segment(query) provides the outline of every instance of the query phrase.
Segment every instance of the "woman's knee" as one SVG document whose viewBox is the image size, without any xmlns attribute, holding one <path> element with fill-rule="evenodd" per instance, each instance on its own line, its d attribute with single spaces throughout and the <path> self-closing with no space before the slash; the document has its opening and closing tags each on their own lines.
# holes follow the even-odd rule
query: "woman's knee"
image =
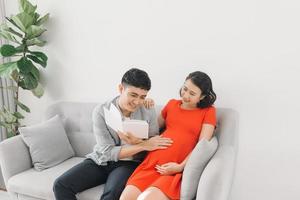
<svg viewBox="0 0 300 200">
<path fill-rule="evenodd" d="M 158 188 L 154 187 L 150 187 L 148 188 L 142 193 L 138 196 L 137 200 L 154 200 L 152 199 L 159 200 L 169 200 L 169 198 Z"/>
<path fill-rule="evenodd" d="M 136 200 L 137 198 L 141 193 L 141 191 L 135 186 L 131 185 L 127 185 L 123 191 L 121 195 L 120 200 Z"/>
</svg>

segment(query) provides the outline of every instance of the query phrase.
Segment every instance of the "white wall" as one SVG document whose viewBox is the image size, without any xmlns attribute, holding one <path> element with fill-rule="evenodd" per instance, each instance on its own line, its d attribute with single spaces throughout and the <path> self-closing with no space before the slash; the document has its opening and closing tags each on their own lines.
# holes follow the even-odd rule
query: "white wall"
<svg viewBox="0 0 300 200">
<path fill-rule="evenodd" d="M 295 0 L 242 0 L 190 1 L 168 0 L 153 1 L 149 0 L 106 1 L 92 0 L 88 1 L 70 0 L 36 0 L 42 13 L 51 12 L 51 19 L 47 26 L 48 30 L 45 39 L 49 41 L 46 50 L 49 60 L 47 69 L 43 71 L 43 82 L 46 92 L 42 99 L 36 99 L 26 92 L 22 93 L 21 98 L 33 111 L 27 118 L 27 125 L 39 122 L 46 107 L 55 101 L 61 100 L 84 101 L 102 101 L 117 94 L 116 87 L 123 73 L 131 66 L 141 67 L 148 71 L 153 81 L 153 88 L 150 94 L 158 103 L 163 104 L 170 98 L 178 97 L 178 90 L 187 74 L 192 71 L 199 70 L 207 72 L 213 80 L 215 90 L 218 96 L 217 106 L 232 107 L 240 112 L 239 153 L 236 174 L 231 200 L 285 200 L 300 200 L 299 188 L 300 184 L 300 140 L 299 127 L 300 95 L 298 90 L 300 70 L 300 30 L 299 26 L 300 12 L 300 2 Z M 16 1 L 6 0 L 8 14 L 16 11 Z"/>
</svg>

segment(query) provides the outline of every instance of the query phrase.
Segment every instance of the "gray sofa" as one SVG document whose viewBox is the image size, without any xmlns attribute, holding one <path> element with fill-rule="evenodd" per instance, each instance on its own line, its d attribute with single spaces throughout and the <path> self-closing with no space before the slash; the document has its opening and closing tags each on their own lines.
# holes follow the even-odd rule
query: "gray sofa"
<svg viewBox="0 0 300 200">
<path fill-rule="evenodd" d="M 92 111 L 96 104 L 92 103 L 59 102 L 50 106 L 47 110 L 45 118 L 48 119 L 58 114 L 65 119 L 64 124 L 69 140 L 75 152 L 75 156 L 51 168 L 39 172 L 33 168 L 29 151 L 27 147 L 20 136 L 13 137 L 0 143 L 0 163 L 7 190 L 13 199 L 24 200 L 49 200 L 55 199 L 53 194 L 52 187 L 54 180 L 65 171 L 83 160 L 85 155 L 91 152 L 96 142 L 92 130 Z M 218 139 L 219 145 L 217 151 L 206 166 L 200 178 L 197 195 L 197 199 L 202 200 L 228 200 L 231 188 L 235 167 L 235 162 L 237 150 L 237 114 L 234 110 L 223 108 L 217 108 L 218 125 L 216 134 Z M 83 200 L 99 200 L 103 189 L 103 185 L 78 193 L 78 199 Z M 158 112 L 161 107 L 157 107 Z"/>
</svg>

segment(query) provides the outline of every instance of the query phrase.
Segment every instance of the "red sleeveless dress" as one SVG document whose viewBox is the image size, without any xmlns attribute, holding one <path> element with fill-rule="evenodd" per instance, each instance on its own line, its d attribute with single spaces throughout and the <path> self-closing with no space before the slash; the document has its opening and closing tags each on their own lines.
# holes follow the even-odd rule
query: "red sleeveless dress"
<svg viewBox="0 0 300 200">
<path fill-rule="evenodd" d="M 152 151 L 148 153 L 145 159 L 136 169 L 129 179 L 126 185 L 133 185 L 139 188 L 142 192 L 149 187 L 157 187 L 171 199 L 180 199 L 180 190 L 182 173 L 171 175 L 162 175 L 157 172 L 155 168 L 156 164 L 161 165 L 170 162 L 174 162 L 181 163 L 190 153 L 198 142 L 202 126 L 202 124 L 209 124 L 216 125 L 216 112 L 215 107 L 212 106 L 207 108 L 199 108 L 192 110 L 185 110 L 180 107 L 182 100 L 170 100 L 166 106 L 163 109 L 161 113 L 164 119 L 165 119 L 166 129 L 162 134 L 163 137 L 167 137 L 173 139 L 173 144 L 166 149 Z"/>
</svg>

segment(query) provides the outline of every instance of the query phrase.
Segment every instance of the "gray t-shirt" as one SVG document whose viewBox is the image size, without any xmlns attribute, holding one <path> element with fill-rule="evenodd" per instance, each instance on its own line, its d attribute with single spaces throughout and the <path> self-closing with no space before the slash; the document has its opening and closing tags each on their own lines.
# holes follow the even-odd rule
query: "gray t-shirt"
<svg viewBox="0 0 300 200">
<path fill-rule="evenodd" d="M 122 146 L 124 145 L 115 131 L 108 126 L 105 122 L 104 115 L 104 107 L 109 108 L 112 102 L 118 109 L 117 101 L 119 97 L 117 97 L 112 100 L 105 103 L 97 105 L 93 111 L 93 117 L 92 115 L 93 125 L 93 131 L 95 135 L 97 143 L 94 148 L 93 152 L 87 155 L 86 157 L 91 159 L 99 165 L 107 165 L 107 161 L 113 161 L 117 162 L 119 159 L 118 157 Z M 149 125 L 149 138 L 159 134 L 159 129 L 157 120 L 157 116 L 154 108 L 148 109 L 147 110 L 144 106 L 140 106 L 136 111 L 131 114 L 130 119 L 134 119 L 145 120 Z M 141 162 L 144 157 L 146 152 L 141 152 L 136 154 L 132 157 L 132 161 Z"/>
</svg>

